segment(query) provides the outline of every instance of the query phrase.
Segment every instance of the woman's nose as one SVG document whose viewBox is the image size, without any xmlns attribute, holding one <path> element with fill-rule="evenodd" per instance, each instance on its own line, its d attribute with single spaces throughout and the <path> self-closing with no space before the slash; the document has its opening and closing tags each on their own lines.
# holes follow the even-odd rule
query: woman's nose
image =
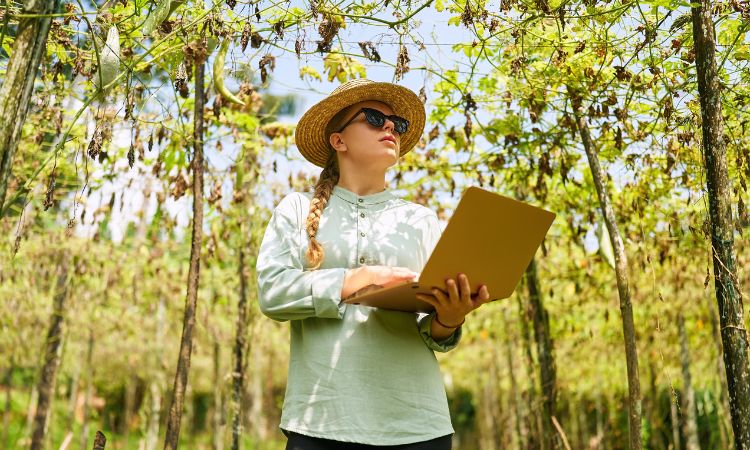
<svg viewBox="0 0 750 450">
<path fill-rule="evenodd" d="M 394 134 L 396 134 L 394 131 L 395 125 L 390 119 L 386 118 L 384 123 L 383 128 L 390 131 Z"/>
</svg>

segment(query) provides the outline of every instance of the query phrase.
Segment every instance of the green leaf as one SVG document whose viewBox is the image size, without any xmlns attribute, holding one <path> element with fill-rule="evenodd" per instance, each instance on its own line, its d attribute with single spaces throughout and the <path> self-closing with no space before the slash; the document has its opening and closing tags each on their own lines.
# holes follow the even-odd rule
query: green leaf
<svg viewBox="0 0 750 450">
<path fill-rule="evenodd" d="M 746 46 L 741 47 L 743 48 L 738 48 L 733 54 L 734 58 L 737 60 L 742 60 L 746 61 L 750 60 L 750 49 Z"/>
<path fill-rule="evenodd" d="M 315 80 L 322 81 L 321 75 L 320 74 L 317 70 L 310 66 L 304 66 L 300 68 L 300 78 L 304 80 L 305 76 L 308 76 L 311 80 Z"/>
</svg>

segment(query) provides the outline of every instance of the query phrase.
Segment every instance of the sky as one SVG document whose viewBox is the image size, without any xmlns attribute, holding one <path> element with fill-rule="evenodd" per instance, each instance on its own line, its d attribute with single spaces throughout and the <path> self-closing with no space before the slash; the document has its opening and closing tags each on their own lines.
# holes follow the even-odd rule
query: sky
<svg viewBox="0 0 750 450">
<path fill-rule="evenodd" d="M 121 240 L 130 222 L 140 220 L 139 216 L 151 217 L 156 209 L 158 184 L 150 176 L 150 169 L 137 160 L 133 169 L 127 170 L 126 158 L 119 158 L 114 165 L 117 177 L 88 192 L 85 200 L 90 204 L 85 209 L 86 217 L 80 218 L 82 207 L 76 207 L 78 223 L 77 234 L 91 237 L 98 227 L 94 215 L 98 207 L 108 203 L 111 195 L 115 193 L 115 204 L 110 217 L 111 238 L 117 243 Z M 322 99 L 339 84 L 338 80 L 328 81 L 323 70 L 323 59 L 319 52 L 297 58 L 296 54 L 268 46 L 268 52 L 276 57 L 276 66 L 271 74 L 267 92 L 276 95 L 296 95 L 298 100 L 294 116 L 280 116 L 278 121 L 294 124 L 308 108 Z M 419 47 L 406 36 L 405 41 L 410 59 L 410 67 L 454 68 L 459 70 L 467 64 L 462 53 L 454 54 L 451 50 L 452 45 L 473 39 L 465 27 L 448 26 L 447 22 L 451 14 L 447 11 L 439 13 L 432 8 L 427 8 L 419 13 L 419 26 L 410 33 L 429 48 L 429 52 L 419 51 Z M 395 61 L 399 46 L 394 33 L 382 26 L 350 24 L 339 32 L 339 42 L 346 51 L 361 54 L 357 41 L 371 41 L 376 44 L 383 61 Z M 365 66 L 368 80 L 396 82 L 418 93 L 424 85 L 428 94 L 427 108 L 429 114 L 430 86 L 439 80 L 425 70 L 409 70 L 401 80 L 396 80 L 393 67 L 362 59 L 361 63 Z M 283 154 L 266 153 L 261 160 L 267 168 L 276 160 L 278 169 L 277 177 L 269 176 L 269 180 L 284 183 L 290 173 L 305 172 L 314 180 L 321 170 L 304 159 L 293 145 Z M 178 236 L 189 226 L 191 214 L 191 197 L 185 196 L 176 201 L 167 194 L 165 202 L 166 210 L 177 221 Z M 237 153 L 236 145 L 229 139 L 223 139 L 221 153 L 206 147 L 206 159 L 212 169 L 221 171 L 230 166 Z M 236 44 L 227 56 L 225 72 L 230 74 L 257 68 L 257 61 L 249 60 L 254 50 L 248 47 L 243 54 Z M 126 122 L 116 128 L 113 133 L 113 146 L 127 149 L 130 142 L 130 130 Z M 316 26 L 301 30 L 301 35 L 306 38 L 305 50 L 312 51 L 316 48 L 315 40 L 320 39 Z M 324 76 L 322 82 L 299 78 L 302 66 L 312 66 Z M 174 103 L 171 87 L 164 86 L 156 93 L 162 104 Z M 287 32 L 278 45 L 293 49 L 297 34 Z M 224 199 L 231 198 L 231 184 L 228 179 L 224 184 Z M 262 206 L 273 207 L 271 197 L 261 198 Z M 230 79 L 227 84 L 230 89 L 236 92 L 239 83 Z M 144 198 L 143 190 L 149 184 L 153 192 L 149 198 Z M 92 136 L 95 125 L 90 119 L 87 136 Z M 243 16 L 242 5 L 238 4 L 236 13 Z M 100 171 L 93 171 L 94 178 L 104 174 Z M 210 92 L 208 103 L 212 103 L 214 93 Z M 80 153 L 77 157 L 80 166 L 83 157 Z M 120 97 L 120 115 L 123 114 Z"/>
<path fill-rule="evenodd" d="M 116 178 L 105 182 L 78 199 L 87 202 L 86 208 L 70 205 L 77 220 L 76 234 L 91 237 L 98 228 L 97 222 L 105 217 L 106 213 L 97 210 L 108 203 L 113 193 L 115 198 L 114 206 L 109 214 L 111 239 L 120 243 L 130 223 L 139 223 L 143 217 L 150 221 L 157 208 L 157 191 L 161 190 L 160 183 L 150 175 L 151 169 L 137 159 L 133 168 L 127 171 L 127 161 L 123 154 L 115 163 Z M 419 24 L 410 34 L 423 43 L 429 51 L 421 51 L 409 36 L 405 39 L 412 69 L 400 80 L 395 79 L 394 68 L 382 63 L 359 60 L 366 68 L 368 80 L 396 82 L 418 93 L 425 86 L 428 97 L 426 107 L 429 116 L 432 87 L 439 79 L 425 70 L 415 69 L 421 67 L 440 69 L 469 70 L 463 52 L 455 53 L 451 50 L 454 44 L 472 42 L 473 37 L 464 26 L 450 26 L 447 22 L 451 15 L 447 10 L 439 13 L 432 8 L 427 8 L 419 13 Z M 280 116 L 279 121 L 293 125 L 308 108 L 322 99 L 339 84 L 338 80 L 327 81 L 323 67 L 323 58 L 318 52 L 298 58 L 295 54 L 276 48 L 270 47 L 257 56 L 269 53 L 276 57 L 276 66 L 271 74 L 267 92 L 276 95 L 294 95 L 298 98 L 295 114 L 291 116 Z M 269 183 L 285 184 L 289 174 L 307 173 L 312 184 L 321 170 L 305 160 L 293 145 L 282 153 L 268 149 L 260 158 L 261 164 L 266 167 L 264 187 Z M 383 61 L 395 61 L 400 47 L 393 33 L 380 26 L 348 24 L 338 35 L 345 51 L 360 54 L 358 42 L 371 41 L 376 44 Z M 192 215 L 192 197 L 187 195 L 175 200 L 167 193 L 163 207 L 176 223 L 175 233 L 178 239 L 188 232 Z M 223 151 L 218 152 L 210 144 L 205 150 L 210 170 L 222 171 L 231 166 L 239 148 L 228 137 L 222 140 Z M 236 44 L 227 56 L 225 72 L 230 75 L 257 68 L 257 60 L 250 60 L 254 50 L 248 47 L 245 53 Z M 113 146 L 127 149 L 130 142 L 131 129 L 124 123 L 113 132 Z M 307 40 L 303 50 L 313 51 L 319 38 L 317 25 L 299 32 Z M 299 78 L 302 66 L 312 66 L 324 76 L 322 82 Z M 261 207 L 273 208 L 275 199 L 270 189 L 259 189 L 258 202 Z M 174 104 L 174 94 L 170 86 L 165 85 L 155 93 L 161 104 Z M 226 208 L 232 196 L 231 180 L 227 176 L 222 183 L 223 201 Z M 288 32 L 278 44 L 287 48 L 293 48 L 298 35 Z M 585 241 L 588 251 L 597 248 L 595 233 L 590 229 Z M 456 204 L 459 198 L 450 198 L 449 193 L 441 193 L 440 203 Z M 475 73 L 490 73 L 491 67 L 486 63 L 475 68 Z M 228 87 L 236 93 L 239 82 L 229 76 Z M 96 179 L 104 174 L 94 163 L 89 165 L 94 169 L 93 175 Z M 462 114 L 458 113 L 455 118 L 457 129 L 462 129 Z M 95 124 L 89 120 L 87 136 L 92 136 Z M 275 159 L 278 170 L 274 175 L 269 169 Z M 480 120 L 489 120 L 484 111 L 479 110 Z M 212 59 L 208 60 L 207 77 L 211 74 Z M 207 177 L 204 183 L 207 190 L 213 185 Z M 212 89 L 208 101 L 209 106 L 215 94 Z M 81 166 L 84 154 L 76 155 Z M 144 197 L 144 188 L 151 193 Z M 409 181 L 409 174 L 405 174 L 405 180 Z M 124 114 L 120 103 L 120 114 Z"/>
</svg>

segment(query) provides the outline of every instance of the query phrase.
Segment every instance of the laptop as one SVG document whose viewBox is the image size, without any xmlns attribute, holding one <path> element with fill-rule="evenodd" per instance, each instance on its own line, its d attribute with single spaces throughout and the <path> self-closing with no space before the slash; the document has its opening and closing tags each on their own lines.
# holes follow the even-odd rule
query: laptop
<svg viewBox="0 0 750 450">
<path fill-rule="evenodd" d="M 341 301 L 347 304 L 355 304 L 408 312 L 432 312 L 434 307 L 416 298 L 416 293 L 431 294 L 431 288 L 436 287 L 445 290 L 445 278 L 456 278 L 458 273 L 466 273 L 473 293 L 477 293 L 479 287 L 485 283 L 492 300 L 510 298 L 555 218 L 555 213 L 476 187 L 469 187 L 464 193 L 439 240 L 428 259 L 418 279 L 383 288 L 366 290 Z"/>
</svg>

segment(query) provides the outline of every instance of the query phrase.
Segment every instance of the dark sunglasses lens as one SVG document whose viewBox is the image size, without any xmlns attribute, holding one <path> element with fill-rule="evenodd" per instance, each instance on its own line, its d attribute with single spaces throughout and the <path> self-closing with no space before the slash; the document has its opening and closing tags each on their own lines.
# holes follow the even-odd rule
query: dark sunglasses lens
<svg viewBox="0 0 750 450">
<path fill-rule="evenodd" d="M 408 122 L 407 120 L 397 116 L 391 116 L 391 120 L 393 121 L 395 131 L 400 134 L 404 134 L 407 131 L 408 127 Z"/>
<path fill-rule="evenodd" d="M 381 127 L 384 125 L 386 117 L 394 123 L 394 129 L 397 133 L 402 134 L 406 132 L 408 128 L 408 121 L 405 119 L 395 115 L 387 116 L 383 113 L 377 110 L 371 109 L 364 109 L 366 119 L 368 123 L 375 127 Z"/>
<path fill-rule="evenodd" d="M 365 117 L 369 124 L 375 127 L 382 127 L 385 122 L 385 115 L 381 112 L 377 110 L 369 109 L 364 109 Z"/>
</svg>

